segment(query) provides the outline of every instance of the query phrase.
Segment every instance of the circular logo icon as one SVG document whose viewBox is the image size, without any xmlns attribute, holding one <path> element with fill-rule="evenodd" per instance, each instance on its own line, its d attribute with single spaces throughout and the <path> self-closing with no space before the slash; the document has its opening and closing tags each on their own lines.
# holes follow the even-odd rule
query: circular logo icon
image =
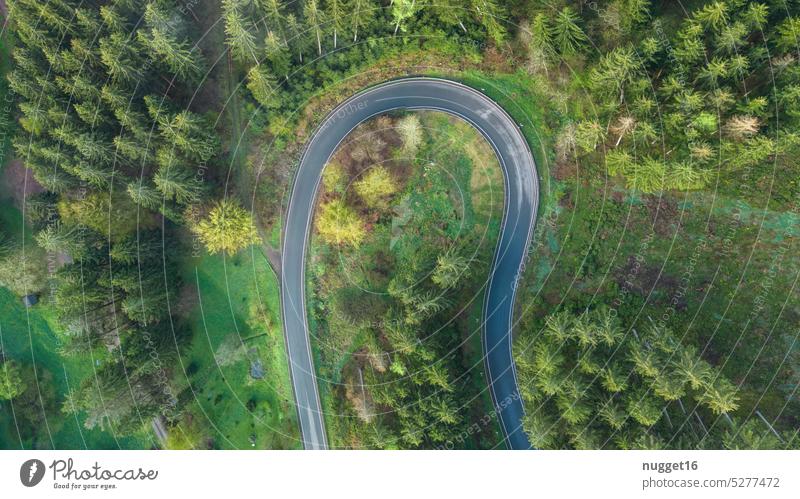
<svg viewBox="0 0 800 499">
<path fill-rule="evenodd" d="M 43 478 L 45 473 L 45 466 L 43 462 L 37 459 L 31 459 L 24 462 L 20 469 L 20 479 L 23 485 L 27 487 L 33 487 L 39 484 Z"/>
</svg>

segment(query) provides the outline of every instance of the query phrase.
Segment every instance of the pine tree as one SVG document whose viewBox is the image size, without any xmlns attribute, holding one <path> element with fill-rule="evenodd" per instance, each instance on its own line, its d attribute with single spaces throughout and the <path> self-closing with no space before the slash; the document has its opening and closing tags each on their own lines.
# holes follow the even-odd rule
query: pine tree
<svg viewBox="0 0 800 499">
<path fill-rule="evenodd" d="M 437 258 L 436 266 L 433 273 L 432 281 L 440 287 L 444 289 L 450 289 L 455 287 L 460 281 L 468 276 L 469 272 L 469 261 L 464 257 L 459 255 L 454 251 L 448 251 Z"/>
<path fill-rule="evenodd" d="M 162 293 L 158 292 L 156 288 L 142 286 L 134 291 L 122 300 L 121 308 L 124 313 L 133 321 L 143 326 L 149 324 L 156 323 L 166 317 L 168 312 L 166 306 L 166 296 Z"/>
<path fill-rule="evenodd" d="M 281 0 L 257 0 L 260 7 L 265 13 L 265 19 L 267 23 L 267 31 L 277 31 L 281 40 L 286 40 L 286 33 L 284 25 L 285 21 L 284 14 L 284 6 Z"/>
<path fill-rule="evenodd" d="M 143 65 L 132 44 L 121 33 L 112 33 L 109 37 L 101 39 L 99 46 L 100 58 L 102 62 L 106 67 L 111 77 L 115 80 L 129 82 L 141 79 L 141 75 L 139 70 Z"/>
<path fill-rule="evenodd" d="M 566 6 L 559 11 L 554 20 L 553 24 L 552 33 L 553 39 L 561 54 L 567 56 L 573 55 L 583 49 L 588 40 L 588 38 L 578 23 L 580 18 L 574 10 L 570 7 Z"/>
<path fill-rule="evenodd" d="M 67 226 L 60 223 L 50 225 L 38 233 L 35 237 L 39 245 L 47 251 L 56 252 L 63 252 L 77 259 L 85 255 L 87 250 L 86 229 L 79 226 Z"/>
<path fill-rule="evenodd" d="M 531 413 L 526 415 L 522 422 L 523 427 L 530 440 L 531 444 L 534 448 L 544 449 L 555 448 L 557 435 L 554 424 L 542 414 Z"/>
<path fill-rule="evenodd" d="M 703 24 L 712 29 L 718 31 L 727 24 L 728 20 L 727 6 L 724 2 L 714 1 L 704 5 L 702 9 L 694 14 L 694 17 Z"/>
<path fill-rule="evenodd" d="M 374 18 L 376 11 L 380 8 L 374 4 L 374 0 L 351 0 L 351 2 L 348 9 L 350 13 L 351 29 L 353 33 L 353 43 L 357 42 L 360 31 L 369 24 L 370 19 Z"/>
<path fill-rule="evenodd" d="M 527 41 L 529 63 L 535 68 L 541 66 L 546 72 L 548 63 L 552 60 L 556 53 L 553 43 L 551 31 L 548 18 L 545 14 L 540 13 L 535 16 L 530 26 L 530 32 Z"/>
<path fill-rule="evenodd" d="M 255 26 L 247 19 L 242 11 L 242 0 L 223 0 L 222 5 L 225 24 L 226 41 L 235 59 L 241 62 L 251 60 L 258 64 L 256 39 L 254 34 L 255 30 Z"/>
<path fill-rule="evenodd" d="M 279 101 L 275 91 L 276 87 L 275 79 L 267 72 L 263 65 L 259 65 L 251 68 L 247 74 L 247 87 L 252 93 L 256 100 L 263 106 L 269 108 L 279 106 Z"/>
<path fill-rule="evenodd" d="M 149 185 L 143 181 L 133 181 L 127 185 L 127 192 L 133 201 L 145 208 L 155 211 L 159 210 L 165 200 L 164 195 L 160 193 L 157 189 Z"/>
<path fill-rule="evenodd" d="M 655 398 L 642 392 L 637 392 L 628 396 L 627 410 L 629 415 L 637 422 L 643 426 L 648 427 L 655 425 L 662 416 L 661 405 Z"/>
<path fill-rule="evenodd" d="M 22 393 L 25 388 L 22 381 L 19 368 L 15 362 L 10 360 L 0 363 L 0 400 L 9 400 L 13 399 Z"/>
<path fill-rule="evenodd" d="M 189 111 L 181 111 L 170 118 L 163 112 L 159 117 L 160 132 L 164 139 L 178 147 L 181 151 L 194 160 L 206 161 L 216 154 L 219 147 L 219 140 L 205 119 L 198 115 Z"/>
<path fill-rule="evenodd" d="M 738 402 L 739 398 L 738 393 L 738 389 L 725 379 L 720 378 L 715 381 L 704 386 L 704 390 L 700 396 L 699 401 L 711 410 L 714 414 L 719 415 L 727 414 L 736 410 L 739 406 Z"/>
<path fill-rule="evenodd" d="M 318 55 L 322 56 L 322 35 L 324 19 L 323 13 L 319 8 L 317 0 L 305 0 L 303 7 L 303 13 L 305 20 L 305 22 L 311 32 L 314 33 L 318 50 Z"/>
<path fill-rule="evenodd" d="M 157 188 L 167 200 L 174 200 L 179 204 L 189 204 L 198 201 L 201 197 L 203 186 L 193 173 L 188 171 L 180 165 L 162 165 L 156 172 L 153 178 L 155 184 Z"/>
<path fill-rule="evenodd" d="M 343 29 L 346 18 L 344 11 L 344 0 L 327 0 L 325 12 L 325 16 L 328 21 L 330 29 L 333 35 L 333 47 L 335 50 L 338 46 L 338 35 Z"/>
<path fill-rule="evenodd" d="M 224 252 L 230 254 L 234 254 L 243 248 L 256 243 L 260 240 L 251 215 L 232 200 L 225 199 L 214 204 L 207 218 L 200 221 L 195 230 L 210 253 Z"/>
<path fill-rule="evenodd" d="M 466 34 L 467 30 L 463 23 L 464 16 L 466 10 L 463 2 L 459 0 L 437 0 L 426 5 L 437 17 L 441 22 L 448 26 L 457 26 Z"/>
<path fill-rule="evenodd" d="M 489 36 L 496 44 L 500 45 L 504 40 L 507 32 L 502 24 L 504 13 L 496 0 L 470 0 L 471 8 L 475 13 L 481 24 L 486 30 Z"/>
<path fill-rule="evenodd" d="M 286 17 L 287 32 L 288 30 L 287 44 L 292 47 L 295 47 L 297 52 L 298 61 L 301 65 L 303 62 L 303 53 L 305 45 L 305 39 L 303 35 L 303 30 L 294 14 L 288 14 Z"/>
<path fill-rule="evenodd" d="M 176 24 L 174 16 L 172 17 L 155 3 L 149 3 L 145 9 L 145 20 L 150 29 L 149 34 L 141 29 L 137 34 L 140 40 L 153 51 L 156 59 L 163 60 L 172 72 L 182 78 L 193 78 L 202 72 L 202 65 L 197 49 L 190 47 L 188 42 L 184 39 L 179 38 L 178 30 L 182 28 L 181 22 Z"/>
<path fill-rule="evenodd" d="M 593 89 L 599 92 L 619 96 L 618 102 L 624 102 L 624 88 L 640 76 L 640 62 L 632 47 L 615 48 L 602 58 L 600 64 L 593 69 L 590 74 L 590 79 Z"/>
<path fill-rule="evenodd" d="M 289 79 L 290 63 L 291 56 L 284 40 L 280 39 L 274 31 L 269 31 L 265 39 L 264 48 L 265 59 L 269 64 L 274 75 L 281 77 L 287 80 Z"/>
<path fill-rule="evenodd" d="M 394 34 L 396 35 L 399 30 L 405 32 L 407 28 L 405 23 L 410 19 L 415 16 L 420 7 L 416 2 L 416 0 L 392 0 L 391 7 L 391 12 L 394 23 Z"/>
</svg>

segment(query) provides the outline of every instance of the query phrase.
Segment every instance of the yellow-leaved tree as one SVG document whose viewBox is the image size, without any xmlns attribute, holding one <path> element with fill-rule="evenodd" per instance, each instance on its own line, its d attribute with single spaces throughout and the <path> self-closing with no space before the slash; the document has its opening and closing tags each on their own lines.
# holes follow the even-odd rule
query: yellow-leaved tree
<svg viewBox="0 0 800 499">
<path fill-rule="evenodd" d="M 323 185 L 326 192 L 333 193 L 343 193 L 347 185 L 348 176 L 343 167 L 337 162 L 330 162 L 325 167 L 323 171 Z"/>
<path fill-rule="evenodd" d="M 384 166 L 379 166 L 369 170 L 362 178 L 355 183 L 355 189 L 357 193 L 369 207 L 381 207 L 385 202 L 388 196 L 394 194 L 397 190 L 397 185 L 388 170 Z"/>
<path fill-rule="evenodd" d="M 366 232 L 363 224 L 356 212 L 349 207 L 341 199 L 336 199 L 324 204 L 320 208 L 320 213 L 317 219 L 317 229 L 324 240 L 329 243 L 338 245 L 345 244 L 357 247 L 361 243 L 365 236 Z"/>
<path fill-rule="evenodd" d="M 410 156 L 414 156 L 416 153 L 423 140 L 423 132 L 421 123 L 418 115 L 410 114 L 399 120 L 397 125 L 397 129 L 403 141 L 403 150 L 406 155 Z"/>
<path fill-rule="evenodd" d="M 245 247 L 260 241 L 255 225 L 252 218 L 251 214 L 234 201 L 226 199 L 216 203 L 207 217 L 199 222 L 194 229 L 210 253 L 217 253 L 223 251 L 227 253 L 234 253 Z"/>
</svg>

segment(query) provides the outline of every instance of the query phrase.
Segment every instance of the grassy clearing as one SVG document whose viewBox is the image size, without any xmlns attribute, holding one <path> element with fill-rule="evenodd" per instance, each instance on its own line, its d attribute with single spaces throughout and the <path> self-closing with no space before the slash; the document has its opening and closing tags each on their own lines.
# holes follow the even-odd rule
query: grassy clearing
<svg viewBox="0 0 800 499">
<path fill-rule="evenodd" d="M 92 374 L 95 363 L 90 355 L 64 357 L 59 354 L 60 339 L 51 309 L 45 305 L 38 305 L 31 309 L 26 309 L 18 298 L 5 289 L 0 287 L 0 326 L 2 330 L 2 345 L 6 356 L 23 364 L 36 365 L 43 395 L 48 400 L 52 395 L 45 393 L 52 390 L 53 404 L 45 404 L 47 424 L 37 429 L 35 434 L 18 433 L 11 411 L 11 405 L 8 401 L 0 404 L 4 415 L 0 420 L 0 448 L 7 449 L 37 448 L 70 449 L 124 449 L 145 448 L 152 445 L 147 436 L 121 437 L 105 432 L 97 428 L 90 430 L 83 426 L 83 419 L 80 415 L 76 418 L 62 414 L 60 410 L 68 395 L 82 379 Z"/>
<path fill-rule="evenodd" d="M 181 276 L 184 286 L 178 307 L 179 313 L 191 327 L 192 339 L 182 353 L 179 377 L 189 386 L 186 392 L 186 415 L 170 435 L 168 446 L 175 448 L 272 449 L 299 448 L 299 438 L 281 324 L 278 281 L 259 247 L 252 247 L 232 256 L 185 254 L 182 259 Z M 223 141 L 224 158 L 208 180 L 218 192 L 238 198 L 247 205 L 252 196 L 252 173 L 246 163 L 251 131 L 243 125 L 250 114 L 237 86 L 243 75 L 239 64 L 232 60 L 227 50 L 219 3 L 203 0 L 197 4 L 196 13 L 205 33 L 201 46 L 208 59 L 216 63 L 203 83 L 195 103 L 199 110 L 215 115 L 217 131 Z M 258 380 L 251 378 L 251 366 L 259 363 L 265 376 Z M 277 238 L 272 234 L 268 244 Z"/>
<path fill-rule="evenodd" d="M 187 407 L 195 423 L 205 428 L 201 433 L 210 437 L 192 445 L 219 448 L 239 448 L 279 449 L 300 447 L 280 317 L 278 281 L 259 248 L 252 248 L 227 259 L 217 255 L 185 260 L 182 272 L 185 284 L 184 299 L 194 304 L 182 313 L 188 317 L 193 333 L 193 341 L 182 357 L 182 365 L 195 398 Z M 258 380 L 251 378 L 251 366 L 259 362 L 263 368 L 265 378 Z"/>
</svg>

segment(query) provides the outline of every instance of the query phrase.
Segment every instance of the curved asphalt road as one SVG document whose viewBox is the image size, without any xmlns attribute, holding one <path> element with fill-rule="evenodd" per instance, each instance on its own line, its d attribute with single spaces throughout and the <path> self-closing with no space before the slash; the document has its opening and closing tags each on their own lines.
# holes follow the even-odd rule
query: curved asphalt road
<svg viewBox="0 0 800 499">
<path fill-rule="evenodd" d="M 359 124 L 373 116 L 397 109 L 436 110 L 456 115 L 475 126 L 494 148 L 504 173 L 505 187 L 505 207 L 501 236 L 495 255 L 485 302 L 483 343 L 486 369 L 493 399 L 505 436 L 505 445 L 512 449 L 529 449 L 530 444 L 520 425 L 524 412 L 519 394 L 512 354 L 512 313 L 517 282 L 530 242 L 538 205 L 538 183 L 535 164 L 527 143 L 511 117 L 488 97 L 466 86 L 446 80 L 427 78 L 407 78 L 382 84 L 359 93 L 340 105 L 328 115 L 307 145 L 294 180 L 284 227 L 282 258 L 281 301 L 291 376 L 305 449 L 326 449 L 327 441 L 310 345 L 305 302 L 305 255 L 318 188 L 323 168 L 342 140 Z"/>
</svg>

